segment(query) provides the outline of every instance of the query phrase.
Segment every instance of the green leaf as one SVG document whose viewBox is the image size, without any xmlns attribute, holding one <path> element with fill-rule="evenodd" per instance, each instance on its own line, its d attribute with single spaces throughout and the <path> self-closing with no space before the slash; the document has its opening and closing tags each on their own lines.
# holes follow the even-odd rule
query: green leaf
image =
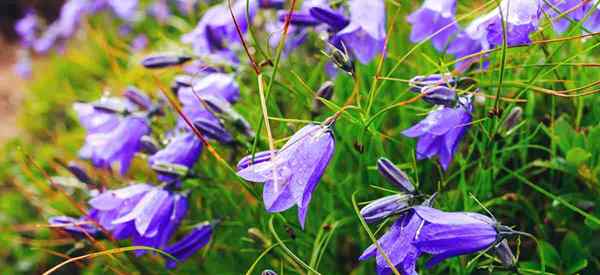
<svg viewBox="0 0 600 275">
<path fill-rule="evenodd" d="M 560 257 L 557 251 L 551 244 L 544 241 L 540 241 L 540 248 L 544 256 L 545 262 L 546 265 L 556 270 L 559 270 L 560 266 Z"/>
<path fill-rule="evenodd" d="M 589 262 L 585 259 L 581 259 L 571 265 L 568 266 L 566 272 L 565 270 L 565 274 L 574 274 L 582 270 L 587 267 L 588 263 Z"/>
<path fill-rule="evenodd" d="M 586 252 L 579 239 L 577 235 L 573 232 L 569 231 L 565 236 L 561 242 L 560 251 L 564 265 L 568 269 L 574 269 L 578 267 L 583 264 L 583 260 L 587 266 L 587 261 L 585 261 L 586 256 Z M 569 271 L 568 274 L 572 274 Z"/>
<path fill-rule="evenodd" d="M 578 167 L 579 166 L 585 162 L 592 156 L 591 153 L 587 152 L 587 151 L 579 147 L 574 147 L 568 151 L 567 156 L 566 154 L 566 159 L 568 163 Z"/>
</svg>

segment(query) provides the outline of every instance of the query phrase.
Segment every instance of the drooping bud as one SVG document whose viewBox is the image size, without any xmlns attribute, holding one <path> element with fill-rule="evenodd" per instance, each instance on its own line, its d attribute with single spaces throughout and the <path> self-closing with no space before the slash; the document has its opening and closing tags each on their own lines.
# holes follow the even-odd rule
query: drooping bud
<svg viewBox="0 0 600 275">
<path fill-rule="evenodd" d="M 415 189 L 413 185 L 410 181 L 407 175 L 401 170 L 394 165 L 391 161 L 386 158 L 381 157 L 377 162 L 377 166 L 379 173 L 387 179 L 391 183 L 398 187 L 404 192 L 411 194 L 415 194 Z"/>
<path fill-rule="evenodd" d="M 159 150 L 160 150 L 160 145 L 158 141 L 151 136 L 146 135 L 141 137 L 140 142 L 142 147 L 141 150 L 145 153 L 149 155 L 153 155 L 155 153 Z"/>
<path fill-rule="evenodd" d="M 507 267 L 511 267 L 515 265 L 516 261 L 516 259 L 510 248 L 506 239 L 504 239 L 494 247 L 494 250 L 493 250 L 498 257 L 503 266 Z"/>
<path fill-rule="evenodd" d="M 517 125 L 521 122 L 523 111 L 521 107 L 517 106 L 513 108 L 512 109 L 508 115 L 502 127 L 503 129 L 504 135 L 507 136 L 511 134 L 516 130 Z"/>
<path fill-rule="evenodd" d="M 234 139 L 219 122 L 202 118 L 198 118 L 193 122 L 196 127 L 207 137 L 218 141 L 225 144 L 229 144 L 233 143 Z"/>
<path fill-rule="evenodd" d="M 328 57 L 329 55 L 330 60 L 336 67 L 352 76 L 353 76 L 355 72 L 355 68 L 354 63 L 345 49 L 345 47 L 342 42 L 342 46 L 345 50 L 343 51 L 334 46 L 330 46 L 331 50 L 330 54 L 325 53 Z"/>
<path fill-rule="evenodd" d="M 189 56 L 179 55 L 153 55 L 147 57 L 142 60 L 141 64 L 145 67 L 150 69 L 163 68 L 167 67 L 181 65 L 193 59 Z"/>
<path fill-rule="evenodd" d="M 91 179 L 87 173 L 79 164 L 74 161 L 70 161 L 67 166 L 68 169 L 71 173 L 74 176 L 81 182 L 88 184 L 92 183 Z"/>
<path fill-rule="evenodd" d="M 123 96 L 133 103 L 142 108 L 148 110 L 152 109 L 153 106 L 152 101 L 144 92 L 133 86 L 129 86 L 125 91 L 123 94 Z"/>
<path fill-rule="evenodd" d="M 399 213 L 408 209 L 409 207 L 409 203 L 413 196 L 406 194 L 397 194 L 384 197 L 376 200 L 368 204 L 368 205 L 361 209 L 360 213 L 367 223 L 373 223 L 381 220 L 392 215 Z"/>
<path fill-rule="evenodd" d="M 325 81 L 318 90 L 315 95 L 315 97 L 313 100 L 311 113 L 313 117 L 319 115 L 324 105 L 322 101 L 318 98 L 329 100 L 332 98 L 334 90 L 334 83 L 331 81 Z"/>
</svg>

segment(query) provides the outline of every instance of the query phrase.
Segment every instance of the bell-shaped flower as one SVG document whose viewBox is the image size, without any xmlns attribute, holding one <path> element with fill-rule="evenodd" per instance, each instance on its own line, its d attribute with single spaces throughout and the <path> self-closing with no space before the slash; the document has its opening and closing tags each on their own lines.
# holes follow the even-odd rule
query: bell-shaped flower
<svg viewBox="0 0 600 275">
<path fill-rule="evenodd" d="M 489 217 L 477 213 L 465 212 L 444 212 L 430 207 L 418 206 L 414 208 L 415 213 L 425 222 L 414 240 L 413 245 L 423 253 L 431 254 L 433 257 L 427 262 L 426 267 L 431 267 L 448 258 L 460 255 L 470 254 L 487 249 L 502 239 L 497 223 Z"/>
<path fill-rule="evenodd" d="M 470 98 L 466 97 L 461 97 L 456 107 L 445 107 L 441 106 L 434 111 L 430 112 L 426 118 L 412 127 L 403 131 L 402 134 L 408 137 L 414 138 L 418 138 L 417 146 L 416 150 L 417 154 L 417 159 L 431 158 L 437 155 L 440 163 L 444 170 L 447 170 L 452 160 L 460 142 L 469 128 L 472 120 L 472 104 Z"/>
<path fill-rule="evenodd" d="M 265 183 L 263 190 L 263 201 L 268 212 L 280 212 L 288 209 L 295 205 L 299 206 L 298 215 L 301 226 L 303 227 L 311 197 L 335 150 L 335 140 L 330 126 L 316 125 L 312 124 L 304 127 L 294 134 L 286 144 L 279 151 L 268 153 L 271 157 L 267 159 L 265 153 L 258 153 L 260 161 L 252 163 L 250 155 L 240 161 L 238 175 L 248 181 Z M 248 163 L 250 157 L 250 165 Z"/>
<path fill-rule="evenodd" d="M 408 16 L 407 20 L 412 26 L 410 38 L 413 43 L 417 43 L 422 41 L 432 35 L 434 35 L 431 40 L 435 48 L 439 51 L 444 50 L 448 43 L 450 37 L 458 31 L 458 26 L 455 19 L 456 9 L 456 0 L 425 0 L 422 6 L 417 10 Z"/>
<path fill-rule="evenodd" d="M 131 238 L 134 245 L 143 245 L 158 248 L 164 248 L 187 212 L 187 196 L 166 190 L 160 187 L 143 184 L 136 184 L 119 189 L 106 191 L 92 198 L 89 203 L 92 207 L 89 217 L 95 220 L 104 228 L 112 233 L 115 238 L 120 239 Z M 142 251 L 138 251 L 138 256 L 145 253 Z"/>
<path fill-rule="evenodd" d="M 181 175 L 175 171 L 171 171 L 168 169 L 161 169 L 157 167 L 166 167 L 168 168 L 173 165 L 178 165 L 184 167 L 186 171 L 192 168 L 197 161 L 202 150 L 202 143 L 192 132 L 184 132 L 178 133 L 173 137 L 172 137 L 167 146 L 150 157 L 149 162 L 150 166 L 158 172 L 158 180 L 165 182 L 170 182 L 176 179 Z"/>
<path fill-rule="evenodd" d="M 213 232 L 213 225 L 209 222 L 204 222 L 197 225 L 186 235 L 180 240 L 164 249 L 165 252 L 171 255 L 177 259 L 177 261 L 170 258 L 166 258 L 166 267 L 170 269 L 175 268 L 178 261 L 184 261 L 190 257 L 206 245 L 210 240 Z"/>
</svg>

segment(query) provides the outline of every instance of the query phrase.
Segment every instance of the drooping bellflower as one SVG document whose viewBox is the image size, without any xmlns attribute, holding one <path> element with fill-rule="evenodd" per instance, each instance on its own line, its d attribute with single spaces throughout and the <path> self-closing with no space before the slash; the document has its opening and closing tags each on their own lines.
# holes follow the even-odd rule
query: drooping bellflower
<svg viewBox="0 0 600 275">
<path fill-rule="evenodd" d="M 288 209 L 295 205 L 299 207 L 298 216 L 301 226 L 304 227 L 305 218 L 312 195 L 330 160 L 335 150 L 335 140 L 330 126 L 318 125 L 311 124 L 304 127 L 294 134 L 282 148 L 275 152 L 256 153 L 259 157 L 252 161 L 252 155 L 243 158 L 238 165 L 238 175 L 248 181 L 264 183 L 263 194 L 263 201 L 268 212 L 280 212 Z"/>
<path fill-rule="evenodd" d="M 187 174 L 187 170 L 191 169 L 198 159 L 203 147 L 201 142 L 192 132 L 187 131 L 179 133 L 172 137 L 167 146 L 150 157 L 149 162 L 150 166 L 158 172 L 158 180 L 165 182 L 171 182 L 179 176 L 183 176 Z M 179 173 L 176 171 L 178 166 L 185 168 L 183 172 Z"/>
<path fill-rule="evenodd" d="M 106 191 L 90 199 L 89 204 L 93 207 L 88 217 L 96 221 L 107 230 L 111 232 L 116 239 L 122 239 L 131 238 L 133 245 L 143 245 L 161 249 L 165 247 L 187 212 L 187 196 L 175 192 L 166 190 L 161 187 L 144 184 L 135 184 L 119 189 Z M 138 256 L 145 253 L 138 251 Z"/>
<path fill-rule="evenodd" d="M 461 97 L 456 107 L 448 107 L 440 106 L 435 110 L 429 113 L 427 117 L 412 127 L 403 131 L 402 134 L 408 137 L 414 138 L 418 138 L 417 147 L 417 159 L 431 158 L 437 155 L 440 163 L 444 170 L 447 170 L 452 160 L 460 142 L 469 128 L 472 120 L 472 105 L 470 97 Z"/>
<path fill-rule="evenodd" d="M 180 240 L 173 244 L 165 248 L 164 251 L 174 257 L 179 261 L 184 261 L 190 257 L 209 242 L 211 238 L 213 229 L 213 225 L 209 222 L 204 222 L 195 226 L 194 229 L 185 236 Z M 171 269 L 176 267 L 177 262 L 170 258 L 166 258 L 166 267 Z"/>
<path fill-rule="evenodd" d="M 503 41 L 503 28 L 502 17 L 506 22 L 506 42 L 508 46 L 527 44 L 531 43 L 529 35 L 538 29 L 539 21 L 542 12 L 540 1 L 536 0 L 503 0 L 498 7 L 489 13 L 474 20 L 466 29 L 459 33 L 456 37 L 449 45 L 448 52 L 460 58 L 483 51 L 491 49 L 502 45 Z M 461 70 L 465 70 L 472 64 L 478 61 L 482 57 L 474 57 L 457 63 L 457 67 Z"/>
<path fill-rule="evenodd" d="M 448 42 L 450 37 L 458 31 L 458 26 L 455 19 L 456 7 L 456 0 L 426 0 L 419 9 L 408 16 L 407 20 L 412 26 L 410 38 L 413 43 L 417 43 L 422 41 L 428 37 L 434 35 L 431 40 L 435 48 L 439 51 L 443 51 Z"/>
</svg>

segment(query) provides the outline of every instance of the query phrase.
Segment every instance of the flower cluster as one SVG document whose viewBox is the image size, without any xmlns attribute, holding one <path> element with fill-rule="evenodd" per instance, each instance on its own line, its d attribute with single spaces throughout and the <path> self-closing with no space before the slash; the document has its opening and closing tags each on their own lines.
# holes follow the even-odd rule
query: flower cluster
<svg viewBox="0 0 600 275">
<path fill-rule="evenodd" d="M 404 172 L 397 168 L 388 159 L 379 159 L 378 164 L 379 171 L 387 180 L 401 188 L 401 193 L 376 200 L 362 209 L 361 214 L 367 222 L 379 221 L 394 215 L 398 217 L 383 236 L 374 244 L 367 248 L 358 259 L 363 260 L 376 257 L 377 274 L 392 274 L 392 268 L 399 270 L 403 274 L 416 274 L 416 263 L 418 258 L 427 254 L 432 256 L 425 266 L 429 268 L 448 258 L 493 249 L 501 258 L 503 263 L 514 263 L 514 258 L 505 238 L 521 233 L 499 224 L 494 220 L 481 214 L 469 212 L 444 212 L 432 207 L 434 195 L 418 205 L 414 205 L 417 193 Z M 374 212 L 377 219 L 373 220 Z"/>
</svg>

